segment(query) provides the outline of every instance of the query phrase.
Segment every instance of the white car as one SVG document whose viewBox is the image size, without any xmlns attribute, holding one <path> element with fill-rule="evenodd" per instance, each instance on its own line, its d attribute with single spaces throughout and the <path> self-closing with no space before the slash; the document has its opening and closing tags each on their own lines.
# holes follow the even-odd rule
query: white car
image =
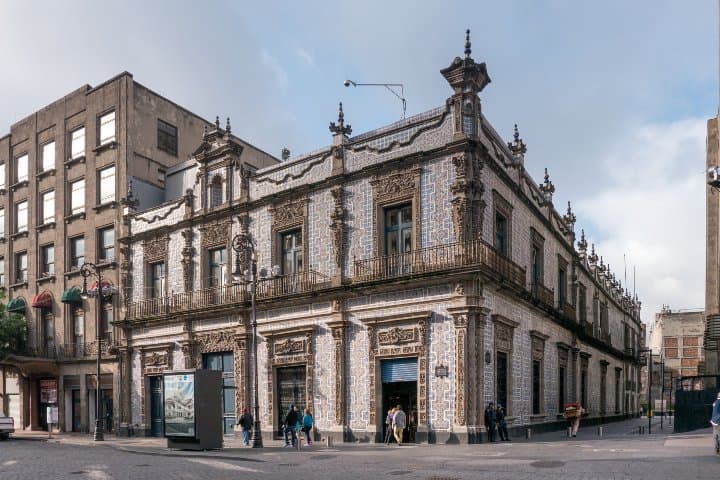
<svg viewBox="0 0 720 480">
<path fill-rule="evenodd" d="M 14 420 L 12 417 L 0 416 L 0 440 L 5 440 L 9 438 L 10 434 L 15 432 L 14 425 Z"/>
</svg>

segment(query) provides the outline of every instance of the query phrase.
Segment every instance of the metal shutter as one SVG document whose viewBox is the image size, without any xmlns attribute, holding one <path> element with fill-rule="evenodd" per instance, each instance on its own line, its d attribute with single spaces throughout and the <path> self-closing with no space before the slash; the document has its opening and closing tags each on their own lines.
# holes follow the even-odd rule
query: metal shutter
<svg viewBox="0 0 720 480">
<path fill-rule="evenodd" d="M 382 383 L 417 381 L 417 358 L 399 358 L 401 359 L 385 360 L 381 362 Z"/>
</svg>

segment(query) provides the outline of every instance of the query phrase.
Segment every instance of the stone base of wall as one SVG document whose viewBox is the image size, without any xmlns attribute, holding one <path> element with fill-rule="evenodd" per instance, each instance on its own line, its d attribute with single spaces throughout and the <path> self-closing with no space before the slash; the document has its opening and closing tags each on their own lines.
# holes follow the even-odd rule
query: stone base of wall
<svg viewBox="0 0 720 480">
<path fill-rule="evenodd" d="M 563 431 L 567 429 L 569 425 L 568 421 L 563 419 L 555 421 L 535 424 L 523 425 L 508 427 L 508 433 L 511 438 L 526 438 L 528 429 L 531 429 L 532 435 L 556 431 Z M 618 421 L 622 421 L 631 417 L 630 415 L 620 414 L 615 415 L 600 417 L 590 417 L 581 419 L 580 425 L 580 429 L 592 426 L 597 426 Z M 487 441 L 486 436 L 484 441 Z"/>
</svg>

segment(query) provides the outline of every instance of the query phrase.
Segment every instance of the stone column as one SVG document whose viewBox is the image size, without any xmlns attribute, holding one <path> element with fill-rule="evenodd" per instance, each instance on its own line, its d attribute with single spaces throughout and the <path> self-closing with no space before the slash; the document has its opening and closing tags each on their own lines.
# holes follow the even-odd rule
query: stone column
<svg viewBox="0 0 720 480">
<path fill-rule="evenodd" d="M 117 432 L 119 436 L 129 436 L 129 428 L 131 424 L 131 395 L 132 381 L 131 356 L 131 349 L 126 346 L 120 346 L 118 353 L 118 372 L 120 393 L 119 396 L 119 428 Z"/>
<path fill-rule="evenodd" d="M 347 435 L 346 402 L 346 392 L 345 388 L 346 382 L 346 344 L 345 346 L 346 324 L 342 318 L 342 312 L 340 314 L 341 319 L 328 324 L 332 332 L 334 343 L 334 391 L 335 395 L 334 404 L 334 424 L 330 429 L 330 431 L 339 433 L 339 439 L 345 440 Z"/>
</svg>

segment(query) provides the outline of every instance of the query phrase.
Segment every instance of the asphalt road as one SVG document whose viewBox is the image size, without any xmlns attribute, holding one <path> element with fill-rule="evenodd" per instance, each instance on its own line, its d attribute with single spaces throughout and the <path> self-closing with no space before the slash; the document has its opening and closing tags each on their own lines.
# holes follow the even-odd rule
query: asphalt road
<svg viewBox="0 0 720 480">
<path fill-rule="evenodd" d="M 277 448 L 260 450 L 244 449 L 231 452 L 172 454 L 150 451 L 140 453 L 121 450 L 109 443 L 98 445 L 19 440 L 0 441 L 0 480 L 57 479 L 152 479 L 207 479 L 211 480 L 268 478 L 273 479 L 412 479 L 435 480 L 466 479 L 647 479 L 657 480 L 714 479 L 720 477 L 720 459 L 711 448 L 709 435 L 646 436 L 629 436 L 599 439 L 572 439 L 548 442 L 532 442 L 473 445 L 441 445 L 407 446 L 345 445 L 334 448 L 313 447 L 301 452 Z"/>
</svg>

